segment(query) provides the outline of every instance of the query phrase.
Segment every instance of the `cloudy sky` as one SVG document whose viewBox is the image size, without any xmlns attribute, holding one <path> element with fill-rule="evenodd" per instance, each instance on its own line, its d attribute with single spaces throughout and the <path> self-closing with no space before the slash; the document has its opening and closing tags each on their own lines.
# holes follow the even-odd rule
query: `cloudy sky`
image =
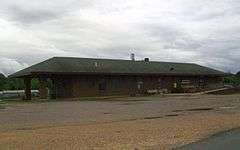
<svg viewBox="0 0 240 150">
<path fill-rule="evenodd" d="M 129 53 L 135 53 L 138 60 L 148 56 L 151 60 L 163 61 L 192 62 L 222 70 L 235 72 L 240 70 L 240 0 L 0 0 L 0 71 L 7 75 L 16 71 L 54 56 L 66 56 L 83 57 L 129 59 Z"/>
</svg>

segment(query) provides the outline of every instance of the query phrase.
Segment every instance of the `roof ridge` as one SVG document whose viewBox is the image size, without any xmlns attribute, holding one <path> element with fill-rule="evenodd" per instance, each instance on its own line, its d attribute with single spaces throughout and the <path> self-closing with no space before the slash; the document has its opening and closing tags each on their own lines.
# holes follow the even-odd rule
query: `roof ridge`
<svg viewBox="0 0 240 150">
<path fill-rule="evenodd" d="M 102 58 L 98 58 L 82 57 L 62 57 L 56 56 L 49 59 L 62 59 L 60 58 L 67 59 L 81 59 L 96 60 L 102 60 L 117 61 L 123 61 L 138 62 L 146 62 L 143 60 L 136 60 L 134 61 L 126 59 L 118 59 Z M 197 65 L 199 64 L 187 62 L 177 62 L 163 61 L 159 61 L 153 60 L 155 61 L 149 61 L 151 64 L 151 62 L 156 63 L 167 63 L 182 64 L 186 64 Z"/>
</svg>

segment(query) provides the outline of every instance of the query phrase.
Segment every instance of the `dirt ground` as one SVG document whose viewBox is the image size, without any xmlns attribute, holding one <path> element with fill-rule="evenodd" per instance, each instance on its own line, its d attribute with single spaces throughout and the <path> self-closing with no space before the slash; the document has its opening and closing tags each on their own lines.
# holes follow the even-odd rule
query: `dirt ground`
<svg viewBox="0 0 240 150">
<path fill-rule="evenodd" d="M 47 102 L 34 102 L 36 103 L 17 102 L 5 104 L 5 109 L 0 109 L 0 149 L 22 149 L 26 150 L 31 149 L 109 149 L 172 149 L 195 141 L 206 137 L 218 132 L 240 127 L 240 95 L 196 95 L 194 96 L 185 96 L 163 97 L 158 96 L 130 98 L 116 98 L 112 100 L 104 101 L 69 101 Z"/>
</svg>

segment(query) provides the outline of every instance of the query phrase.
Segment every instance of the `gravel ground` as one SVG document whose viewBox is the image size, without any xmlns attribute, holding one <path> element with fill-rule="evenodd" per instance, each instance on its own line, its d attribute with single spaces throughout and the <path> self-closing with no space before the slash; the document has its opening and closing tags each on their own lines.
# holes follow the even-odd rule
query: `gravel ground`
<svg viewBox="0 0 240 150">
<path fill-rule="evenodd" d="M 68 101 L 35 103 L 11 103 L 7 105 L 5 109 L 0 109 L 0 149 L 71 149 L 170 149 L 199 140 L 217 132 L 234 128 L 240 127 L 240 95 L 223 95 L 219 96 L 213 95 L 199 95 L 197 96 L 159 97 L 118 98 L 113 101 Z"/>
</svg>

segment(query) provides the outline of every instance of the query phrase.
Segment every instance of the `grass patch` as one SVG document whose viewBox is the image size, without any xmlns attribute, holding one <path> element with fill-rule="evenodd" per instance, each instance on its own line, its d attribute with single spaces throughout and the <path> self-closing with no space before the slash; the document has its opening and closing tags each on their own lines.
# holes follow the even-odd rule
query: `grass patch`
<svg viewBox="0 0 240 150">
<path fill-rule="evenodd" d="M 4 102 L 11 103 L 38 103 L 53 102 L 70 101 L 115 101 L 117 99 L 118 99 L 117 101 L 121 101 L 121 99 L 119 100 L 119 98 L 128 98 L 127 96 L 99 96 L 97 97 L 86 97 L 70 98 L 65 98 L 49 99 L 50 98 L 46 99 L 32 98 L 32 100 L 13 99 L 8 99 L 4 100 Z"/>
<path fill-rule="evenodd" d="M 113 101 L 120 98 L 129 98 L 126 96 L 99 96 L 95 97 L 87 97 L 71 98 L 62 98 L 47 100 L 50 101 Z"/>
<path fill-rule="evenodd" d="M 6 107 L 4 105 L 7 103 L 1 100 L 0 101 L 0 109 L 4 109 Z"/>
<path fill-rule="evenodd" d="M 0 109 L 5 109 L 5 106 L 2 106 L 0 103 Z"/>
<path fill-rule="evenodd" d="M 128 102 L 137 101 L 148 101 L 148 99 L 144 99 L 142 98 L 149 97 L 157 97 L 161 98 L 163 97 L 158 95 L 144 96 L 134 96 L 134 97 L 127 95 L 120 95 L 118 96 L 104 96 L 86 97 L 69 98 L 65 98 L 49 99 L 51 98 L 44 99 L 40 99 L 36 97 L 32 98 L 32 100 L 24 100 L 19 98 L 11 99 L 3 99 L 3 101 L 9 103 L 9 104 L 18 103 L 39 103 L 52 102 L 69 101 L 109 101 L 107 102 L 122 101 Z"/>
</svg>

